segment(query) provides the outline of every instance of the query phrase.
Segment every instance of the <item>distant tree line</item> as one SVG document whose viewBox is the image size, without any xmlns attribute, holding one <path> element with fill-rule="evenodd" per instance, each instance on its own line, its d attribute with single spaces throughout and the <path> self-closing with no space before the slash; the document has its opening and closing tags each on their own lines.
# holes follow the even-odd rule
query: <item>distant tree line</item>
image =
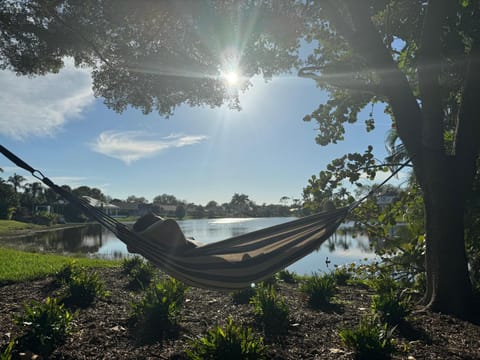
<svg viewBox="0 0 480 360">
<path fill-rule="evenodd" d="M 162 194 L 154 197 L 151 203 L 145 197 L 129 196 L 125 199 L 113 198 L 105 194 L 98 188 L 83 186 L 72 188 L 63 184 L 64 189 L 71 192 L 78 197 L 88 197 L 96 200 L 100 206 L 115 205 L 117 215 L 129 216 L 127 215 L 139 216 L 148 212 L 153 212 L 161 215 L 166 214 L 181 219 L 186 217 L 193 218 L 242 217 L 282 217 L 295 215 L 300 208 L 300 200 L 296 199 L 289 201 L 290 198 L 283 196 L 280 200 L 280 204 L 264 204 L 259 205 L 250 199 L 248 195 L 235 193 L 229 202 L 222 203 L 212 200 L 205 205 L 197 204 L 181 200 L 170 194 Z M 40 182 L 27 182 L 26 178 L 16 173 L 6 178 L 0 177 L 0 219 L 10 219 L 45 224 L 51 224 L 61 220 L 69 222 L 86 222 L 89 218 L 74 206 L 63 199 L 51 189 L 47 188 Z"/>
</svg>

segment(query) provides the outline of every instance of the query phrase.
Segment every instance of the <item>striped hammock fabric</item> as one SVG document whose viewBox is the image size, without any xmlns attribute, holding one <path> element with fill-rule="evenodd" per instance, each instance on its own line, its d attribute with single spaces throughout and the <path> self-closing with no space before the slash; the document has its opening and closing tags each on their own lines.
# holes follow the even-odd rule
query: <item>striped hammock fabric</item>
<svg viewBox="0 0 480 360">
<path fill-rule="evenodd" d="M 332 235 L 347 215 L 349 207 L 320 213 L 238 236 L 221 241 L 190 249 L 180 253 L 173 253 L 157 242 L 143 238 L 138 234 L 123 226 L 118 226 L 113 231 L 130 249 L 139 254 L 171 276 L 192 286 L 220 290 L 232 290 L 245 288 L 272 275 L 314 251 L 326 240 Z"/>
</svg>

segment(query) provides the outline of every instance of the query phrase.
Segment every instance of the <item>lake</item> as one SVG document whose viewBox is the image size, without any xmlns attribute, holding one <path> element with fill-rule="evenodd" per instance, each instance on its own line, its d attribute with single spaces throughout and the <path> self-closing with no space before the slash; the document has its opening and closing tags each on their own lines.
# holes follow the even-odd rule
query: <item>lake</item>
<svg viewBox="0 0 480 360">
<path fill-rule="evenodd" d="M 90 224 L 88 225 L 68 228 L 37 233 L 33 235 L 11 238 L 0 238 L 0 245 L 11 247 L 22 250 L 67 254 L 86 254 L 106 258 L 122 258 L 128 255 L 126 247 L 115 235 L 98 224 Z M 319 250 L 307 256 L 288 267 L 288 270 L 301 274 L 310 274 L 314 272 L 324 272 L 334 268 L 334 265 L 342 265 L 354 262 L 362 262 L 374 259 L 375 255 L 366 236 L 360 235 L 353 236 L 348 232 L 341 229 L 329 239 L 323 243 Z M 279 218 L 231 218 L 183 220 L 178 222 L 187 237 L 192 237 L 203 243 L 214 242 L 288 221 L 295 218 L 277 217 Z"/>
</svg>

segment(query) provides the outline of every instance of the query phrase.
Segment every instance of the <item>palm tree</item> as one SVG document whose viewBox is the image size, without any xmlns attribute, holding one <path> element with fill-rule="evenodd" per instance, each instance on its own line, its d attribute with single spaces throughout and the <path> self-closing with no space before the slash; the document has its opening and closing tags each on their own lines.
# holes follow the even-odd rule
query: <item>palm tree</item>
<svg viewBox="0 0 480 360">
<path fill-rule="evenodd" d="M 14 174 L 14 175 L 9 177 L 7 181 L 13 185 L 15 194 L 19 193 L 18 192 L 18 188 L 22 188 L 23 187 L 22 183 L 26 181 L 26 180 L 27 179 L 22 176 L 15 173 Z"/>
<path fill-rule="evenodd" d="M 387 136 L 385 140 L 385 146 L 387 151 L 389 155 L 385 159 L 388 164 L 399 164 L 404 162 L 409 159 L 409 155 L 404 145 L 401 141 L 398 135 L 396 128 L 393 128 L 388 131 Z"/>
</svg>

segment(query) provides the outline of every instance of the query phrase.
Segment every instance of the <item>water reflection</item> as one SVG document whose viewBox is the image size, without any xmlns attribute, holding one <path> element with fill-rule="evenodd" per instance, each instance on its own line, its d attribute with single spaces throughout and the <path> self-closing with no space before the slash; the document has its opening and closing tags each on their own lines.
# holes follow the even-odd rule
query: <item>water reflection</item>
<svg viewBox="0 0 480 360">
<path fill-rule="evenodd" d="M 110 232 L 98 224 L 90 224 L 85 226 L 73 227 L 37 233 L 32 235 L 12 238 L 0 238 L 0 246 L 6 246 L 29 251 L 63 253 L 77 253 L 90 254 L 102 257 L 120 259 L 128 254 L 127 247 Z M 361 235 L 354 236 L 344 229 L 340 229 L 337 233 L 321 245 L 317 251 L 290 266 L 289 270 L 302 274 L 306 274 L 316 271 L 327 271 L 335 265 L 341 265 L 365 259 L 371 259 L 375 257 L 368 238 Z M 294 218 L 250 218 L 248 219 L 201 219 L 180 221 L 179 225 L 187 236 L 193 237 L 198 241 L 205 243 L 214 242 L 285 222 Z"/>
<path fill-rule="evenodd" d="M 103 243 L 103 238 L 108 231 L 104 229 L 98 224 L 92 224 L 83 226 L 63 228 L 46 231 L 38 232 L 24 236 L 0 238 L 0 245 L 12 247 L 23 250 L 37 251 L 42 252 L 71 253 L 93 253 L 99 250 Z"/>
</svg>

